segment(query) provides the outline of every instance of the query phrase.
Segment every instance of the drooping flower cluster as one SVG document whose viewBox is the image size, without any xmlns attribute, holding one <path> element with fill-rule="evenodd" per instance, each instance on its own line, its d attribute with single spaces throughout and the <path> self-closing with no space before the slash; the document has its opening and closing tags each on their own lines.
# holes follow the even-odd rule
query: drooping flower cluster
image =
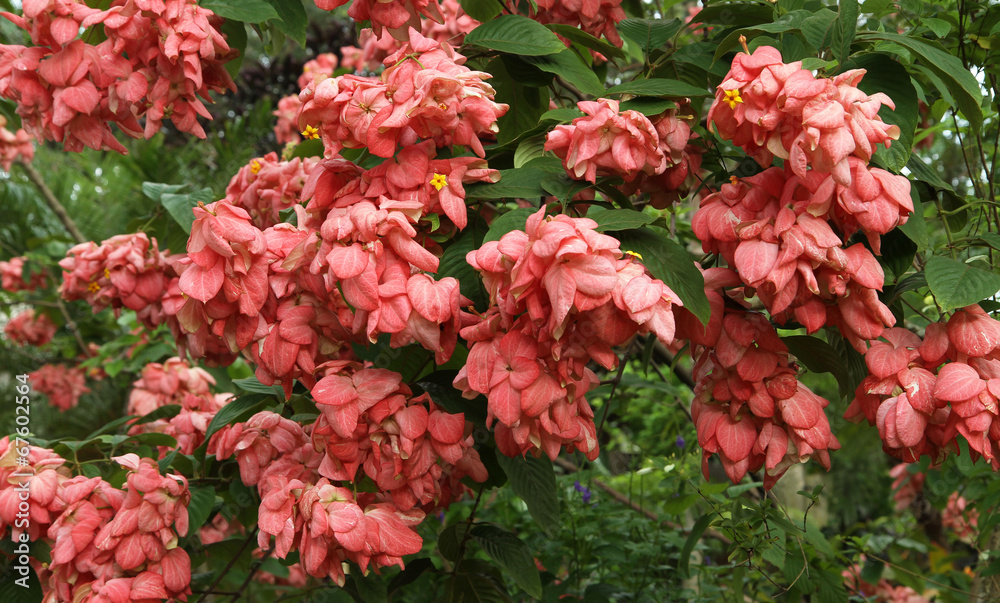
<svg viewBox="0 0 1000 603">
<path fill-rule="evenodd" d="M 164 433 L 175 438 L 182 454 L 191 454 L 204 442 L 208 426 L 217 412 L 230 401 L 232 394 L 213 394 L 211 389 L 216 383 L 214 378 L 203 369 L 189 366 L 184 360 L 174 357 L 162 363 L 149 363 L 143 369 L 140 379 L 135 382 L 128 401 L 127 414 L 144 416 L 163 406 L 176 405 L 181 406 L 180 413 L 169 419 L 165 418 L 134 426 L 129 434 L 152 432 Z M 161 454 L 168 449 L 161 447 Z"/>
<path fill-rule="evenodd" d="M 209 450 L 219 458 L 237 457 L 242 480 L 249 485 L 256 485 L 262 501 L 259 513 L 260 547 L 268 546 L 273 536 L 276 555 L 281 558 L 298 549 L 306 573 L 316 577 L 328 577 L 344 585 L 343 561 L 351 560 L 366 571 L 371 563 L 375 568 L 402 564 L 401 556 L 419 551 L 423 542 L 412 528 L 429 512 L 446 507 L 468 491 L 458 480 L 467 475 L 480 482 L 487 476 L 467 432 L 464 416 L 442 413 L 426 395 L 414 397 L 396 373 L 351 362 L 332 362 L 312 391 L 322 415 L 317 422 L 305 427 L 271 412 L 261 412 L 247 421 L 222 430 L 211 439 Z M 364 476 L 372 480 L 380 492 L 355 494 L 345 486 Z"/>
<path fill-rule="evenodd" d="M 29 382 L 33 390 L 46 395 L 51 404 L 62 410 L 66 410 L 76 406 L 81 395 L 91 391 L 86 385 L 86 378 L 84 369 L 62 365 L 45 364 L 37 370 L 29 374 Z"/>
<path fill-rule="evenodd" d="M 545 150 L 554 152 L 561 159 L 566 170 L 572 177 L 595 182 L 597 176 L 620 175 L 628 182 L 633 180 L 641 173 L 652 175 L 662 173 L 667 165 L 667 160 L 660 146 L 659 134 L 648 118 L 640 112 L 631 110 L 620 111 L 618 100 L 600 99 L 596 101 L 581 101 L 576 104 L 587 116 L 577 118 L 569 125 L 557 125 L 546 137 Z"/>
<path fill-rule="evenodd" d="M 10 540 L 17 541 L 25 531 L 32 542 L 43 536 L 64 508 L 57 494 L 61 484 L 70 477 L 70 471 L 64 466 L 65 461 L 51 450 L 29 445 L 22 438 L 3 437 L 0 441 L 0 533 L 5 535 L 10 527 Z M 19 504 L 25 492 L 28 508 L 26 512 Z"/>
<path fill-rule="evenodd" d="M 381 35 L 384 27 L 393 35 L 401 39 L 406 39 L 407 27 L 418 27 L 423 16 L 442 23 L 444 19 L 440 11 L 439 0 L 354 0 L 348 10 L 348 16 L 358 22 L 369 21 L 376 34 Z M 349 0 L 315 0 L 317 7 L 323 10 L 333 10 L 347 3 Z"/>
<path fill-rule="evenodd" d="M 701 166 L 703 148 L 691 143 L 698 135 L 692 133 L 687 116 L 676 109 L 671 109 L 650 120 L 657 133 L 659 141 L 658 147 L 665 157 L 665 168 L 658 173 L 641 172 L 635 180 L 620 187 L 623 193 L 630 195 L 640 192 L 648 194 L 650 204 L 654 207 L 662 209 L 679 200 L 686 195 L 690 187 L 686 181 L 693 181 Z"/>
<path fill-rule="evenodd" d="M 492 304 L 490 310 L 460 332 L 463 338 L 472 343 L 468 360 L 454 382 L 467 398 L 487 394 L 489 422 L 498 421 L 495 433 L 499 449 L 509 457 L 540 449 L 553 459 L 563 446 L 576 448 L 592 459 L 598 454 L 593 412 L 583 396 L 599 381 L 586 364 L 592 360 L 609 369 L 618 364 L 612 348 L 626 342 L 639 331 L 653 333 L 666 344 L 674 339 L 674 320 L 671 308 L 681 302 L 665 284 L 648 276 L 643 266 L 621 252 L 617 239 L 595 232 L 596 222 L 589 219 L 576 219 L 562 215 L 546 217 L 542 209 L 528 219 L 525 231 L 514 231 L 467 254 L 467 261 L 482 274 Z"/>
<path fill-rule="evenodd" d="M 598 38 L 603 35 L 609 42 L 621 48 L 623 42 L 616 28 L 617 23 L 624 19 L 626 15 L 621 6 L 623 0 L 540 0 L 533 4 L 532 19 L 544 24 L 556 23 L 574 26 Z M 512 7 L 517 3 L 511 1 L 507 3 Z"/>
<path fill-rule="evenodd" d="M 0 95 L 15 101 L 25 129 L 36 138 L 62 142 L 67 150 L 78 151 L 85 147 L 126 152 L 109 127 L 114 122 L 127 136 L 151 138 L 167 118 L 180 130 L 202 137 L 206 136 L 196 117 L 211 118 L 202 100 L 210 100 L 210 93 L 236 88 L 223 65 L 235 55 L 220 32 L 221 20 L 210 11 L 186 0 L 115 0 L 107 10 L 91 8 L 77 0 L 34 0 L 23 3 L 23 16 L 3 12 L 3 16 L 30 33 L 33 46 L 0 45 Z M 80 30 L 101 26 L 106 39 L 95 46 L 78 37 Z M 138 121 L 145 117 L 144 128 Z"/>
<path fill-rule="evenodd" d="M 974 305 L 956 311 L 946 323 L 933 323 L 927 327 L 923 340 L 911 331 L 899 328 L 886 330 L 883 341 L 873 341 L 864 358 L 870 374 L 859 386 L 844 417 L 857 421 L 863 418 L 877 427 L 886 453 L 908 462 L 915 462 L 926 455 L 937 465 L 948 452 L 957 453 L 956 435 L 962 435 L 968 442 L 973 459 L 984 457 L 996 470 L 1000 470 L 1000 387 L 1000 323 Z"/>
<path fill-rule="evenodd" d="M 312 170 L 319 160 L 315 158 L 295 158 L 288 161 L 279 160 L 277 154 L 272 152 L 264 156 L 252 159 L 249 164 L 241 168 L 230 181 L 226 191 L 226 200 L 233 205 L 245 209 L 250 215 L 257 229 L 263 230 L 280 222 L 279 212 L 287 209 L 301 200 L 301 192 Z"/>
<path fill-rule="evenodd" d="M 30 309 L 20 313 L 9 321 L 3 330 L 10 340 L 19 345 L 42 346 L 51 341 L 57 330 L 56 324 L 46 314 L 38 314 Z"/>
<path fill-rule="evenodd" d="M 707 480 L 709 456 L 717 452 L 728 477 L 738 484 L 747 472 L 765 469 L 764 484 L 768 489 L 793 465 L 813 458 L 826 468 L 830 467 L 829 451 L 839 449 L 840 444 L 832 433 L 824 409 L 829 403 L 811 391 L 797 379 L 797 367 L 789 358 L 787 348 L 764 316 L 757 313 L 726 308 L 720 329 L 715 330 L 704 345 L 696 345 L 694 375 L 696 382 L 691 412 L 697 428 L 699 444 L 703 450 L 703 467 Z"/>
<path fill-rule="evenodd" d="M 33 138 L 23 129 L 12 132 L 6 129 L 7 122 L 6 117 L 0 114 L 0 167 L 5 171 L 9 172 L 15 160 L 30 162 L 34 156 Z"/>
<path fill-rule="evenodd" d="M 46 277 L 45 273 L 37 270 L 31 272 L 26 283 L 24 276 L 25 257 L 14 257 L 7 261 L 0 261 L 0 287 L 8 292 L 33 291 L 46 286 Z"/>
<path fill-rule="evenodd" d="M 718 87 L 715 102 L 708 113 L 708 121 L 716 126 L 720 135 L 743 149 L 763 167 L 770 167 L 775 156 L 783 159 L 795 175 L 805 178 L 809 167 L 831 175 L 838 184 L 849 187 L 852 181 L 849 157 L 854 156 L 867 164 L 879 143 L 889 146 L 899 135 L 899 127 L 884 123 L 877 114 L 882 104 L 895 109 L 893 101 L 884 94 L 865 95 L 856 86 L 865 74 L 864 69 L 850 70 L 832 78 L 818 78 L 801 66 L 801 61 L 785 64 L 778 49 L 762 45 L 751 54 L 738 53 L 727 76 Z"/>
<path fill-rule="evenodd" d="M 399 146 L 405 147 L 423 139 L 433 139 L 438 146 L 466 145 L 481 157 L 485 154 L 479 137 L 497 132 L 496 120 L 507 111 L 507 105 L 493 102 L 494 89 L 484 80 L 491 75 L 464 68 L 465 57 L 455 52 L 453 46 L 425 37 L 411 27 L 408 41 L 400 49 L 385 59 L 387 67 L 378 79 L 348 75 L 311 82 L 300 96 L 302 105 L 298 125 L 307 136 L 321 137 L 329 158 L 341 149 L 366 147 L 373 155 L 392 158 Z"/>
</svg>

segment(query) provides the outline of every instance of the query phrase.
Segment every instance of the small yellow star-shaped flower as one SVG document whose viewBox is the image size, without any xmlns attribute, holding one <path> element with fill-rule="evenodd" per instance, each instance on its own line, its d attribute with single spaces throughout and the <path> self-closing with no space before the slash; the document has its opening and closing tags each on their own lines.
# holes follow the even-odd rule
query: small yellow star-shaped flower
<svg viewBox="0 0 1000 603">
<path fill-rule="evenodd" d="M 637 253 L 637 252 L 625 250 L 627 251 L 623 252 L 627 255 L 629 255 L 641 260 L 643 259 L 641 255 L 642 254 Z"/>
<path fill-rule="evenodd" d="M 319 139 L 319 133 L 318 129 L 314 126 L 308 125 L 301 133 L 304 138 L 309 139 Z"/>
<path fill-rule="evenodd" d="M 738 184 L 739 180 L 738 179 L 735 175 L 731 175 L 729 181 L 730 179 L 730 183 L 734 185 Z"/>
<path fill-rule="evenodd" d="M 105 268 L 104 271 L 104 277 L 108 279 L 110 279 L 110 272 L 108 268 Z"/>
<path fill-rule="evenodd" d="M 89 283 L 88 288 L 87 286 L 88 291 L 92 293 L 96 293 L 100 290 L 100 286 L 98 285 L 96 281 Z"/>
<path fill-rule="evenodd" d="M 251 163 L 250 166 L 252 174 L 258 174 L 260 171 L 262 166 L 258 160 L 254 159 Z"/>
<path fill-rule="evenodd" d="M 435 173 L 431 179 L 430 184 L 434 186 L 438 191 L 442 190 L 447 184 L 447 180 L 445 175 L 441 174 Z"/>
<path fill-rule="evenodd" d="M 736 105 L 743 102 L 738 89 L 731 90 L 724 90 L 725 97 L 722 101 L 728 103 L 731 109 L 735 109 Z"/>
</svg>

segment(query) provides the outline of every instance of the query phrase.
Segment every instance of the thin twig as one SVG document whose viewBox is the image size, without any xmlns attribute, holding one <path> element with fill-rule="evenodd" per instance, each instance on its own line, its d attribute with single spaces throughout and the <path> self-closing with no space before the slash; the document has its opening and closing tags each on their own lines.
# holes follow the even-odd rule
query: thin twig
<svg viewBox="0 0 1000 603">
<path fill-rule="evenodd" d="M 253 564 L 249 573 L 244 581 L 233 595 L 233 602 L 238 601 L 243 592 L 262 565 L 271 555 L 274 550 L 274 545 L 266 551 L 262 557 Z"/>
<path fill-rule="evenodd" d="M 255 541 L 259 527 L 255 527 L 247 537 L 238 551 L 229 561 L 206 591 L 195 603 L 202 603 L 207 597 L 209 592 L 215 591 L 216 587 L 220 584 L 223 579 L 250 544 L 251 542 Z"/>
<path fill-rule="evenodd" d="M 70 217 L 63 206 L 48 187 L 40 173 L 30 164 L 20 160 L 16 161 L 25 172 L 28 177 L 38 189 L 41 194 L 44 201 L 57 217 L 74 240 L 78 243 L 84 243 L 88 241 L 83 235 L 75 223 Z"/>
</svg>

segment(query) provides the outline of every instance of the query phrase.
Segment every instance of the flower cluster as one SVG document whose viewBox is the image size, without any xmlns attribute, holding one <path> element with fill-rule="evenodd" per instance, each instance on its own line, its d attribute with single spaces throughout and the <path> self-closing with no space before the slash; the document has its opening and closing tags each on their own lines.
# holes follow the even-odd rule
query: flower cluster
<svg viewBox="0 0 1000 603">
<path fill-rule="evenodd" d="M 764 484 L 768 489 L 793 465 L 812 458 L 828 469 L 830 465 L 829 451 L 839 449 L 840 444 L 832 433 L 824 409 L 829 403 L 811 391 L 797 379 L 797 367 L 788 356 L 788 350 L 766 318 L 760 314 L 727 308 L 714 342 L 698 346 L 694 352 L 695 397 L 690 410 L 697 428 L 699 445 L 703 448 L 703 467 L 707 480 L 709 456 L 717 452 L 727 474 L 734 483 L 739 483 L 747 472 L 765 469 Z"/>
<path fill-rule="evenodd" d="M 92 9 L 79 0 L 33 0 L 23 3 L 23 16 L 3 12 L 3 16 L 30 33 L 33 46 L 0 45 L 0 95 L 15 101 L 25 129 L 34 137 L 62 142 L 67 150 L 78 151 L 85 147 L 126 152 L 109 127 L 114 122 L 126 135 L 152 137 L 167 118 L 180 130 L 202 137 L 206 136 L 196 117 L 211 118 L 203 102 L 213 93 L 236 88 L 223 65 L 235 55 L 220 32 L 221 19 L 208 10 L 185 0 L 115 0 L 107 10 Z M 78 37 L 80 30 L 103 25 L 104 41 L 94 46 Z M 146 118 L 144 127 L 139 124 L 139 118 Z"/>
<path fill-rule="evenodd" d="M 423 542 L 412 528 L 422 520 L 425 513 L 444 508 L 468 491 L 458 480 L 467 475 L 479 482 L 486 478 L 486 471 L 473 447 L 463 415 L 444 414 L 426 395 L 414 397 L 396 373 L 351 362 L 332 362 L 324 369 L 328 372 L 311 390 L 322 414 L 317 422 L 305 427 L 272 412 L 262 412 L 213 436 L 209 449 L 218 458 L 236 456 L 244 484 L 256 485 L 261 497 L 259 545 L 265 547 L 274 538 L 275 554 L 280 558 L 297 549 L 307 574 L 317 577 L 328 577 L 344 585 L 343 561 L 353 561 L 363 569 L 402 564 L 401 556 L 419 551 Z M 344 486 L 365 475 L 373 481 L 380 492 L 355 494 Z"/>
<path fill-rule="evenodd" d="M 574 26 L 598 38 L 603 35 L 609 42 L 621 48 L 623 42 L 616 28 L 617 23 L 624 19 L 626 15 L 621 5 L 623 0 L 540 0 L 532 5 L 537 7 L 532 12 L 532 19 L 544 24 L 556 23 Z M 510 7 L 514 6 L 516 2 L 509 2 Z"/>
<path fill-rule="evenodd" d="M 230 181 L 226 191 L 226 200 L 232 205 L 243 208 L 249 213 L 255 226 L 262 230 L 280 223 L 279 212 L 288 209 L 301 200 L 301 192 L 311 172 L 318 162 L 316 158 L 295 158 L 289 161 L 280 161 L 276 153 L 271 152 L 262 157 L 252 159 L 249 164 L 240 169 Z"/>
<path fill-rule="evenodd" d="M 415 27 L 419 25 L 422 16 L 441 22 L 445 20 L 440 11 L 439 0 L 354 0 L 348 10 L 348 16 L 358 22 L 369 21 L 375 33 L 381 35 L 384 27 L 394 36 L 405 39 L 407 32 L 407 27 Z M 349 0 L 315 0 L 317 7 L 323 10 L 333 10 L 347 3 Z"/>
<path fill-rule="evenodd" d="M 56 324 L 46 314 L 36 314 L 34 310 L 25 310 L 10 320 L 4 328 L 4 332 L 9 339 L 19 345 L 42 346 L 51 341 L 57 330 Z"/>
<path fill-rule="evenodd" d="M 84 369 L 62 365 L 45 364 L 37 370 L 29 374 L 29 381 L 33 390 L 46 395 L 52 405 L 62 410 L 66 410 L 76 406 L 81 395 L 91 391 L 86 385 L 86 375 Z"/>
<path fill-rule="evenodd" d="M 46 286 L 46 276 L 44 272 L 37 271 L 33 271 L 25 282 L 24 269 L 26 261 L 26 257 L 14 257 L 7 261 L 0 261 L 0 288 L 9 292 L 32 291 Z"/>
<path fill-rule="evenodd" d="M 162 363 L 150 363 L 143 368 L 141 376 L 134 384 L 128 400 L 127 414 L 144 416 L 163 406 L 176 405 L 181 407 L 179 413 L 170 419 L 160 419 L 132 427 L 130 434 L 153 432 L 164 433 L 176 438 L 182 454 L 191 454 L 204 442 L 208 426 L 216 413 L 231 400 L 231 394 L 213 394 L 211 389 L 216 379 L 203 369 L 189 366 L 184 360 L 174 357 Z M 161 453 L 168 449 L 161 447 Z"/>
<path fill-rule="evenodd" d="M 688 178 L 697 174 L 701 166 L 703 148 L 691 143 L 698 135 L 692 133 L 688 117 L 676 109 L 672 109 L 650 119 L 659 139 L 659 149 L 665 157 L 665 168 L 658 173 L 641 172 L 635 180 L 620 187 L 623 193 L 630 195 L 640 192 L 648 194 L 650 204 L 657 208 L 665 208 L 686 195 L 688 188 L 686 182 L 695 178 Z"/>
<path fill-rule="evenodd" d="M 411 28 L 408 42 L 384 61 L 387 67 L 378 79 L 348 75 L 311 82 L 299 96 L 302 103 L 298 124 L 307 135 L 322 138 L 328 157 L 345 148 L 367 147 L 370 152 L 381 157 L 392 157 L 399 146 L 409 146 L 421 139 L 433 139 L 438 146 L 460 145 L 470 147 L 480 158 L 485 154 L 479 137 L 497 132 L 496 120 L 507 111 L 507 106 L 492 101 L 494 90 L 485 80 L 490 74 L 471 70 L 464 66 L 465 57 L 455 52 L 453 46 L 425 37 Z"/>
<path fill-rule="evenodd" d="M 716 126 L 720 135 L 743 149 L 764 167 L 770 166 L 775 156 L 785 160 L 795 175 L 805 178 L 809 167 L 831 175 L 838 184 L 850 187 L 852 180 L 848 158 L 854 156 L 867 164 L 878 144 L 890 145 L 900 135 L 899 127 L 884 123 L 877 114 L 882 104 L 895 109 L 893 101 L 884 94 L 866 95 L 856 87 L 866 72 L 862 69 L 850 70 L 831 78 L 818 78 L 801 66 L 801 61 L 785 64 L 778 49 L 762 45 L 751 54 L 737 54 L 729 73 L 717 89 L 715 102 L 708 113 L 708 121 Z"/>
<path fill-rule="evenodd" d="M 893 585 L 887 578 L 880 578 L 877 584 L 871 584 L 861 579 L 862 564 L 858 563 L 846 569 L 841 573 L 847 590 L 875 603 L 929 603 L 929 600 L 910 587 L 899 585 Z"/>
<path fill-rule="evenodd" d="M 491 309 L 460 331 L 463 338 L 472 343 L 467 363 L 460 371 L 454 383 L 466 397 L 487 394 L 489 423 L 497 419 L 496 438 L 500 450 L 509 457 L 540 449 L 553 459 L 563 446 L 574 447 L 593 459 L 598 453 L 593 413 L 583 395 L 598 383 L 595 374 L 585 365 L 592 360 L 609 369 L 618 364 L 612 348 L 626 342 L 639 331 L 652 333 L 665 344 L 672 343 L 675 329 L 672 307 L 681 303 L 667 285 L 647 275 L 643 266 L 621 252 L 617 239 L 596 232 L 594 220 L 561 215 L 546 217 L 542 209 L 528 218 L 525 231 L 516 230 L 467 254 L 467 261 L 482 274 L 491 302 Z"/>
<path fill-rule="evenodd" d="M 0 115 L 0 167 L 5 171 L 9 172 L 14 162 L 18 160 L 30 163 L 34 156 L 33 138 L 23 129 L 12 132 L 6 129 L 7 122 L 6 117 Z"/>
<path fill-rule="evenodd" d="M 885 452 L 907 462 L 915 462 L 926 454 L 936 465 L 949 452 L 957 453 L 956 435 L 962 435 L 967 441 L 974 458 L 984 457 L 996 470 L 1000 470 L 1000 414 L 998 407 L 1000 368 L 1000 323 L 974 305 L 956 311 L 946 323 L 932 323 L 927 328 L 923 339 L 910 331 L 899 328 L 886 330 L 883 341 L 873 341 L 864 358 L 870 374 L 859 386 L 844 417 L 857 421 L 863 418 L 878 428 Z"/>
</svg>

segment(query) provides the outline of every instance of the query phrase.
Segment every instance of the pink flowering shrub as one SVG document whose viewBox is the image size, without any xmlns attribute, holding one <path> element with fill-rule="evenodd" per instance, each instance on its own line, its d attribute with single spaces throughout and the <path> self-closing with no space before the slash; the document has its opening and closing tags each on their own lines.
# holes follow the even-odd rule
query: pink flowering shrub
<svg viewBox="0 0 1000 603">
<path fill-rule="evenodd" d="M 46 314 L 36 314 L 34 310 L 26 310 L 11 319 L 4 328 L 4 332 L 9 339 L 19 345 L 28 345 L 37 347 L 45 345 L 53 339 L 57 329 L 56 325 Z"/>
<path fill-rule="evenodd" d="M 46 286 L 47 279 L 45 273 L 36 270 L 32 272 L 26 283 L 23 274 L 26 257 L 15 257 L 7 261 L 0 261 L 0 288 L 6 291 L 13 293 L 21 291 L 34 291 L 39 288 Z"/>
<path fill-rule="evenodd" d="M 34 146 L 32 137 L 23 128 L 13 132 L 6 129 L 7 121 L 5 117 L 0 114 L 0 168 L 9 173 L 14 162 L 18 160 L 30 162 L 34 156 Z"/>
<path fill-rule="evenodd" d="M 66 410 L 76 406 L 81 395 L 91 391 L 86 385 L 85 373 L 83 369 L 59 364 L 46 364 L 29 374 L 29 381 L 33 390 L 46 395 L 50 404 L 62 410 Z"/>
</svg>

